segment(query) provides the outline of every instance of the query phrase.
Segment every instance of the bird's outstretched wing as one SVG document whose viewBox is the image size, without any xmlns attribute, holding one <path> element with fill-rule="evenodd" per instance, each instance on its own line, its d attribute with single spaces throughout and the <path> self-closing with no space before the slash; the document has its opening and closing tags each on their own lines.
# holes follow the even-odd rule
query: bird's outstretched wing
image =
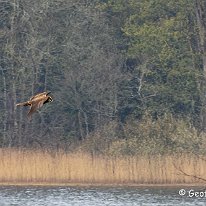
<svg viewBox="0 0 206 206">
<path fill-rule="evenodd" d="M 16 106 L 31 106 L 31 102 L 27 101 L 28 102 L 24 102 L 16 104 Z"/>
<path fill-rule="evenodd" d="M 40 100 L 42 101 L 37 101 L 33 102 L 29 111 L 27 115 L 28 115 L 29 119 L 31 119 L 32 114 L 37 111 L 40 107 L 42 107 L 45 100 Z"/>
<path fill-rule="evenodd" d="M 40 93 L 35 95 L 30 98 L 30 100 L 34 100 L 34 99 L 42 97 L 46 97 L 47 96 L 47 92 L 42 92 L 44 93 Z"/>
</svg>

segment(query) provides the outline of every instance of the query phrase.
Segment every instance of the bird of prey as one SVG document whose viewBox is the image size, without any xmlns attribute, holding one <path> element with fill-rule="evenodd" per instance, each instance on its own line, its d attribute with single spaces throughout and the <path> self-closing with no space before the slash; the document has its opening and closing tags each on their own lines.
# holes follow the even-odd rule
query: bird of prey
<svg viewBox="0 0 206 206">
<path fill-rule="evenodd" d="M 27 115 L 30 120 L 31 120 L 32 114 L 37 111 L 37 110 L 43 106 L 43 104 L 50 102 L 54 101 L 53 100 L 51 96 L 48 95 L 52 92 L 44 92 L 42 93 L 36 94 L 36 95 L 31 97 L 28 101 L 16 104 L 16 106 L 30 106 L 30 109 Z"/>
</svg>

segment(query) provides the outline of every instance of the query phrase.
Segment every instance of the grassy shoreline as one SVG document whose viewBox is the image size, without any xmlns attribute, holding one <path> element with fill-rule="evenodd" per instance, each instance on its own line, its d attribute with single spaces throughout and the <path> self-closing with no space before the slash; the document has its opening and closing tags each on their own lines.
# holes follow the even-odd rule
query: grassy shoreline
<svg viewBox="0 0 206 206">
<path fill-rule="evenodd" d="M 158 187 L 162 188 L 166 187 L 175 188 L 181 188 L 200 187 L 205 187 L 205 184 L 203 183 L 187 184 L 189 183 L 181 184 L 117 184 L 119 183 L 112 184 L 108 183 L 104 184 L 92 183 L 57 183 L 49 182 L 51 183 L 45 182 L 26 182 L 28 183 L 22 182 L 0 182 L 0 186 L 14 186 L 25 187 L 29 186 L 46 187 L 111 187 L 128 187 L 143 188 L 145 187 L 150 188 L 154 188 Z"/>
<path fill-rule="evenodd" d="M 203 158 L 199 158 L 188 154 L 181 155 L 159 156 L 128 156 L 120 157 L 96 156 L 83 153 L 78 153 L 52 152 L 36 150 L 0 149 L 0 185 L 61 185 L 68 185 L 72 186 L 85 185 L 85 186 L 89 185 L 100 186 L 104 185 L 113 186 L 111 185 L 140 186 L 144 185 L 151 186 L 151 185 L 158 186 L 180 185 L 199 186 L 204 185 L 205 181 L 201 181 L 196 178 L 184 175 L 177 169 L 179 168 L 183 171 L 189 174 L 206 179 L 206 175 L 204 171 L 206 170 L 206 162 Z"/>
</svg>

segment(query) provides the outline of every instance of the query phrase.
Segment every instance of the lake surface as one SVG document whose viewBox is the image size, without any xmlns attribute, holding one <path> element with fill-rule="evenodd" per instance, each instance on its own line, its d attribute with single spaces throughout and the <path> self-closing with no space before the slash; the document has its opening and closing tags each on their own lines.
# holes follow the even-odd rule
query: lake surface
<svg viewBox="0 0 206 206">
<path fill-rule="evenodd" d="M 75 187 L 62 187 L 24 186 L 0 186 L 0 206 L 154 206 L 167 205 L 176 206 L 183 205 L 181 206 L 202 205 L 200 206 L 206 205 L 206 201 L 205 188 L 184 188 L 182 192 L 182 197 L 179 193 L 180 188 L 158 187 L 154 188 L 154 187 L 147 188 L 141 187 Z"/>
</svg>

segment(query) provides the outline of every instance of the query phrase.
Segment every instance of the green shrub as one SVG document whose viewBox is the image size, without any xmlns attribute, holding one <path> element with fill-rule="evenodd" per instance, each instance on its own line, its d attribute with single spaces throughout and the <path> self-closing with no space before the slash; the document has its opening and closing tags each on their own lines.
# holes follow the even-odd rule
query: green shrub
<svg viewBox="0 0 206 206">
<path fill-rule="evenodd" d="M 159 154 L 188 153 L 195 153 L 195 154 L 204 152 L 204 146 L 206 143 L 205 139 L 205 134 L 198 134 L 197 130 L 186 120 L 172 118 L 174 117 L 170 114 L 165 114 L 165 115 L 155 120 L 151 116 L 145 115 L 141 121 L 134 120 L 130 120 L 125 124 L 123 128 L 124 138 L 118 137 L 118 124 L 115 122 L 105 125 L 100 129 L 96 132 L 91 135 L 84 141 L 79 149 L 90 153 L 112 155 L 112 156 L 127 155 L 144 155 L 152 154 L 150 155 Z"/>
</svg>

